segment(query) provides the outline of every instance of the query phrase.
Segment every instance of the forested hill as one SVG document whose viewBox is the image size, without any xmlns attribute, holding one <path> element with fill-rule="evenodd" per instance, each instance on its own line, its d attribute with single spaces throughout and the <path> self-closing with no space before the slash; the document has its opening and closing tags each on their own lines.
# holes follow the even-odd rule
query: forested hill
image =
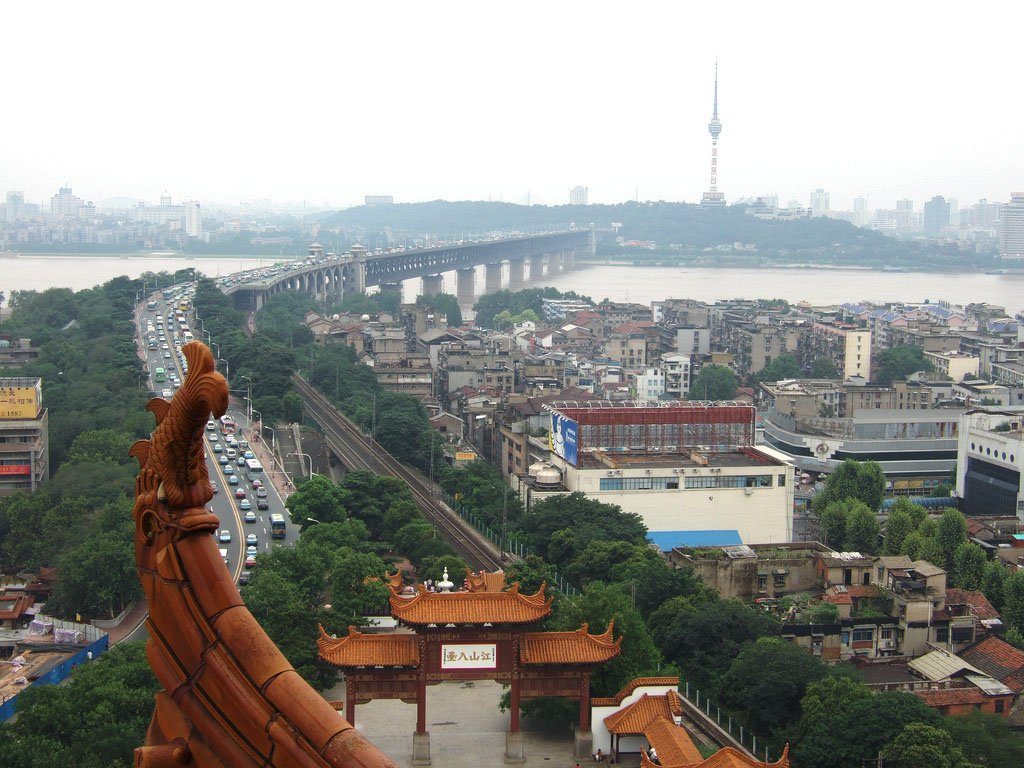
<svg viewBox="0 0 1024 768">
<path fill-rule="evenodd" d="M 738 242 L 755 244 L 762 250 L 797 250 L 827 248 L 876 250 L 904 246 L 878 232 L 855 227 L 843 221 L 821 218 L 793 221 L 764 221 L 745 214 L 745 206 L 738 205 L 715 209 L 682 203 L 660 202 L 578 206 L 528 206 L 497 202 L 467 201 L 439 201 L 351 208 L 327 215 L 322 222 L 324 226 L 378 231 L 386 227 L 409 234 L 432 234 L 443 237 L 484 233 L 492 231 L 529 230 L 566 227 L 571 223 L 584 228 L 592 224 L 604 228 L 615 222 L 621 223 L 620 235 L 629 240 L 653 240 L 661 249 L 675 243 L 685 247 L 702 248 Z"/>
</svg>

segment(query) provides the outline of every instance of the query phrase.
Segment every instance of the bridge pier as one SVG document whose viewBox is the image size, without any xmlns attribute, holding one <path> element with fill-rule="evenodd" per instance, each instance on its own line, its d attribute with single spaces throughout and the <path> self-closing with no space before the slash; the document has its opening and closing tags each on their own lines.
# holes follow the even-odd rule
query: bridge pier
<svg viewBox="0 0 1024 768">
<path fill-rule="evenodd" d="M 551 253 L 548 256 L 548 274 L 551 275 L 561 271 L 563 267 L 563 252 L 559 250 Z"/>
<path fill-rule="evenodd" d="M 474 299 L 475 279 L 475 267 L 468 267 L 457 269 L 457 300 L 460 305 L 472 305 Z"/>
<path fill-rule="evenodd" d="M 570 249 L 563 252 L 562 268 L 564 272 L 575 268 L 575 249 Z"/>
<path fill-rule="evenodd" d="M 402 282 L 381 282 L 379 285 L 380 292 L 393 292 L 402 293 Z"/>
<path fill-rule="evenodd" d="M 426 275 L 422 279 L 422 295 L 427 296 L 435 295 L 443 292 L 443 276 L 440 274 Z"/>
<path fill-rule="evenodd" d="M 485 292 L 490 293 L 501 290 L 502 274 L 502 265 L 500 261 L 499 263 L 488 263 L 485 267 Z"/>
<path fill-rule="evenodd" d="M 524 259 L 510 259 L 509 291 L 517 291 L 522 289 L 525 283 L 524 274 Z"/>
<path fill-rule="evenodd" d="M 544 278 L 544 271 L 546 256 L 531 256 L 530 260 L 529 275 L 531 280 Z"/>
</svg>

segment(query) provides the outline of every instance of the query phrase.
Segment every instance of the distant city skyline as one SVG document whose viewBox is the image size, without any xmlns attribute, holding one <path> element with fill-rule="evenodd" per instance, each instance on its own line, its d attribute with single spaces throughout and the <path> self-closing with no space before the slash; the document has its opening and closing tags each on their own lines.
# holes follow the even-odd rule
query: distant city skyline
<svg viewBox="0 0 1024 768">
<path fill-rule="evenodd" d="M 0 126 L 0 190 L 21 190 L 28 200 L 45 201 L 64 185 L 91 201 L 119 195 L 154 200 L 167 188 L 179 199 L 230 203 L 255 197 L 345 206 L 382 191 L 400 201 L 488 199 L 560 204 L 570 187 L 585 180 L 591 203 L 664 199 L 698 203 L 708 184 L 708 111 L 713 95 L 712 67 L 719 60 L 721 105 L 729 126 L 720 139 L 722 164 L 717 183 L 729 202 L 769 194 L 805 201 L 817 187 L 830 191 L 832 208 L 851 209 L 854 198 L 867 197 L 875 207 L 893 208 L 899 199 L 1008 200 L 1024 188 L 1024 147 L 1016 128 L 1024 122 L 1024 102 L 1012 97 L 1022 6 L 983 4 L 968 13 L 954 3 L 886 6 L 868 3 L 852 13 L 810 2 L 761 7 L 725 0 L 712 6 L 653 4 L 628 9 L 599 3 L 519 4 L 516 13 L 477 4 L 324 7 L 311 14 L 224 3 L 212 7 L 184 0 L 172 16 L 147 6 L 106 4 L 99 8 L 59 0 L 45 6 L 18 3 L 4 10 L 7 29 L 45 30 L 45 35 L 11 34 L 0 54 L 5 73 L 5 117 Z M 334 45 L 318 45 L 316 30 L 345 30 L 343 58 Z M 147 35 L 125 34 L 128 18 Z"/>
</svg>

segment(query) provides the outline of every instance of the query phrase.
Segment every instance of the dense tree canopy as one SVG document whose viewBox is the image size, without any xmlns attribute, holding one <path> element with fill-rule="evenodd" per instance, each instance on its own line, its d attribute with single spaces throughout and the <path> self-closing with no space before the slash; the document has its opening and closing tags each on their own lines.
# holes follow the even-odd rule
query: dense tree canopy
<svg viewBox="0 0 1024 768">
<path fill-rule="evenodd" d="M 878 384 L 888 385 L 895 381 L 904 380 L 908 375 L 920 371 L 929 372 L 933 370 L 932 364 L 925 359 L 923 351 L 920 347 L 906 345 L 893 347 L 879 353 L 876 358 L 877 372 L 875 379 Z"/>
<path fill-rule="evenodd" d="M 728 367 L 715 364 L 708 364 L 702 366 L 699 372 L 692 380 L 689 391 L 689 399 L 694 400 L 721 401 L 734 399 L 738 388 L 738 380 L 735 373 Z"/>
</svg>

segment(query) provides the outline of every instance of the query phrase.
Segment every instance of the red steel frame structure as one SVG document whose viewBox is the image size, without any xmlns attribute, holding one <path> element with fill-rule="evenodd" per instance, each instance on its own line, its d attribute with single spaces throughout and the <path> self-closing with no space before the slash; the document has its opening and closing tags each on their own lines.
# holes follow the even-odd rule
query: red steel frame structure
<svg viewBox="0 0 1024 768">
<path fill-rule="evenodd" d="M 647 403 L 603 401 L 549 403 L 544 408 L 578 423 L 578 452 L 598 451 L 672 455 L 689 453 L 696 450 L 713 453 L 727 453 L 754 444 L 756 409 L 748 404 L 728 402 L 676 401 L 653 405 Z"/>
</svg>

